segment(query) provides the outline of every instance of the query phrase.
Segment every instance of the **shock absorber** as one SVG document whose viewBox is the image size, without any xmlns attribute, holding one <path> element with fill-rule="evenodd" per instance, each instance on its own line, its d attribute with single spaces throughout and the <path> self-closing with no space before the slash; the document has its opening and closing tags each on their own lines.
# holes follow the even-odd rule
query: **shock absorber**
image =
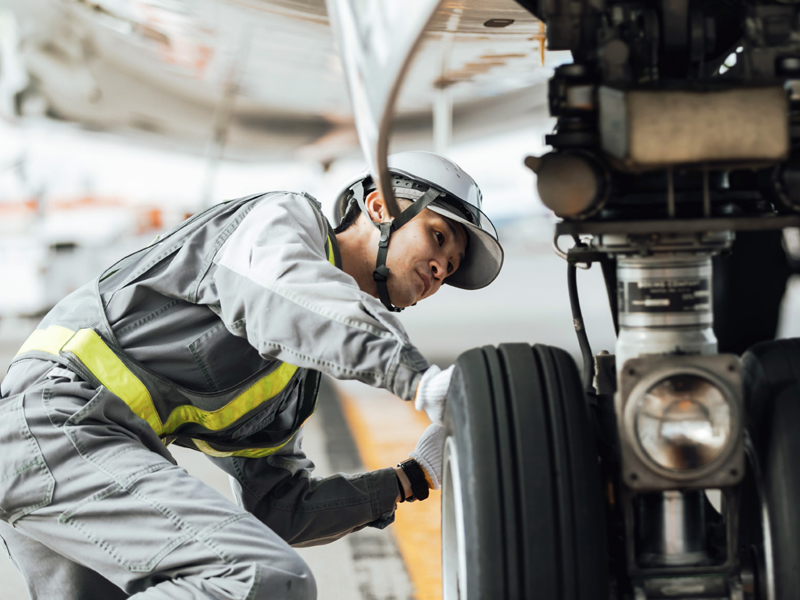
<svg viewBox="0 0 800 600">
<path fill-rule="evenodd" d="M 645 355 L 705 355 L 717 353 L 717 342 L 713 329 L 711 254 L 702 251 L 617 258 L 619 334 L 616 347 L 618 369 L 623 367 L 627 360 Z M 640 566 L 673 566 L 701 564 L 707 559 L 704 531 L 705 521 L 703 492 L 670 490 L 642 496 L 636 508 L 638 559 Z"/>
<path fill-rule="evenodd" d="M 713 329 L 711 253 L 691 252 L 643 256 L 620 256 L 617 261 L 618 310 L 620 330 L 616 345 L 616 351 L 618 370 L 629 359 L 648 354 L 714 354 L 717 350 L 717 342 Z"/>
</svg>

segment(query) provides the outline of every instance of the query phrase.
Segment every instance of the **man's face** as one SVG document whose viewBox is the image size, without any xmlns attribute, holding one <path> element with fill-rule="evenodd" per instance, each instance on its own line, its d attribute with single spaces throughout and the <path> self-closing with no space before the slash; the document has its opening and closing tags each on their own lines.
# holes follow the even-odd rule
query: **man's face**
<svg viewBox="0 0 800 600">
<path fill-rule="evenodd" d="M 446 278 L 458 269 L 463 260 L 467 244 L 466 233 L 462 225 L 446 218 L 428 209 L 424 209 L 421 213 L 412 219 L 391 235 L 386 265 L 392 271 L 387 283 L 390 298 L 396 307 L 407 307 L 437 292 Z"/>
</svg>

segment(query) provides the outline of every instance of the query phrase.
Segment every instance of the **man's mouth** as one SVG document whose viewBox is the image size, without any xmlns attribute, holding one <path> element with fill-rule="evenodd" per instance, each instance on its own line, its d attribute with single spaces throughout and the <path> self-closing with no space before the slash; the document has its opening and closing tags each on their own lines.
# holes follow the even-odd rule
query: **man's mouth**
<svg viewBox="0 0 800 600">
<path fill-rule="evenodd" d="M 421 273 L 417 272 L 422 281 L 423 285 L 422 297 L 423 296 L 427 293 L 430 288 L 431 285 L 430 278 Z"/>
</svg>

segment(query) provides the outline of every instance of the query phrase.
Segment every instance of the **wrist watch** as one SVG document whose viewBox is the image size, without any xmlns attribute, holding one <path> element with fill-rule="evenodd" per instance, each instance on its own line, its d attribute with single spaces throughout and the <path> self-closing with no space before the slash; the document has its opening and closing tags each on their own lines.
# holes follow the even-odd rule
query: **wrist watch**
<svg viewBox="0 0 800 600">
<path fill-rule="evenodd" d="M 413 458 L 409 458 L 396 465 L 400 467 L 408 478 L 411 486 L 412 496 L 400 500 L 405 501 L 412 502 L 416 500 L 424 500 L 428 498 L 429 494 L 429 486 L 423 470 L 417 462 Z M 401 492 L 401 497 L 404 495 Z"/>
</svg>

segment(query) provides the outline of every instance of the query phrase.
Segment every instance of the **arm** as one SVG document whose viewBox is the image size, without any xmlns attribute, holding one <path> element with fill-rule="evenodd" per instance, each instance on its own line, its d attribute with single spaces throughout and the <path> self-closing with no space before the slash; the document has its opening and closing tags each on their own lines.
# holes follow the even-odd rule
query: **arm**
<svg viewBox="0 0 800 600">
<path fill-rule="evenodd" d="M 234 491 L 240 506 L 252 513 L 289 543 L 296 546 L 307 546 L 327 543 L 366 526 L 382 528 L 393 522 L 396 503 L 399 499 L 396 469 L 390 468 L 357 475 L 336 474 L 325 478 L 312 477 L 313 463 L 306 457 L 301 448 L 302 429 L 292 442 L 279 453 L 266 458 L 248 459 L 235 457 L 210 459 L 234 478 Z"/>
<path fill-rule="evenodd" d="M 271 195 L 256 205 L 218 251 L 210 273 L 218 295 L 220 316 L 228 329 L 235 335 L 244 336 L 265 358 L 276 359 L 302 367 L 315 369 L 339 379 L 356 379 L 371 385 L 384 388 L 407 400 L 412 399 L 421 373 L 430 365 L 411 343 L 398 319 L 384 308 L 379 301 L 360 290 L 353 278 L 329 263 L 325 254 L 327 227 L 324 219 L 305 197 L 295 194 Z"/>
<path fill-rule="evenodd" d="M 339 473 L 325 478 L 312 478 L 313 463 L 307 459 L 301 447 L 302 429 L 290 443 L 272 456 L 254 459 L 236 457 L 210 458 L 234 478 L 233 488 L 239 505 L 253 514 L 293 546 L 308 546 L 327 543 L 366 526 L 382 528 L 393 522 L 397 503 L 403 498 L 412 497 L 412 485 L 404 470 L 398 467 L 388 468 L 352 476 Z M 410 456 L 414 459 L 422 470 L 429 486 L 438 490 L 441 486 L 444 433 L 441 427 L 431 425 L 423 434 Z"/>
</svg>

